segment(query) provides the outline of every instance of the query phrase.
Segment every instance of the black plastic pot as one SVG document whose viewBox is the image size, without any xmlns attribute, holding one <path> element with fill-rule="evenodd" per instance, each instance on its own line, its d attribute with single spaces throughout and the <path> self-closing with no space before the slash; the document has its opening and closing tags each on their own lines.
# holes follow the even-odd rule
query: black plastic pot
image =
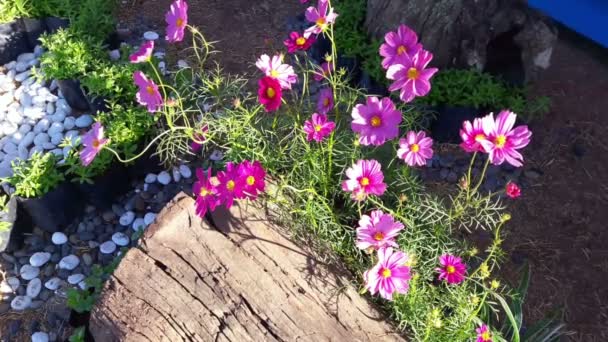
<svg viewBox="0 0 608 342">
<path fill-rule="evenodd" d="M 24 26 L 30 46 L 33 49 L 39 42 L 39 38 L 46 30 L 46 25 L 44 21 L 39 19 L 22 18 Z"/>
<path fill-rule="evenodd" d="M 470 121 L 477 117 L 482 116 L 483 112 L 479 109 L 468 107 L 439 106 L 435 108 L 438 116 L 432 121 L 430 129 L 432 138 L 439 143 L 454 143 L 456 144 L 461 142 L 459 132 L 462 126 L 462 122 L 466 120 Z"/>
<path fill-rule="evenodd" d="M 39 198 L 19 198 L 20 204 L 31 218 L 33 224 L 46 231 L 50 232 L 54 232 L 65 227 L 82 214 L 84 208 L 85 202 L 77 187 L 72 183 L 67 181 L 60 184 L 54 189 Z"/>
<path fill-rule="evenodd" d="M 22 246 L 23 246 L 24 234 L 31 233 L 33 229 L 33 225 L 30 218 L 19 205 L 16 197 L 12 197 L 7 204 L 7 212 L 2 214 L 0 217 L 0 221 L 7 222 L 11 225 L 5 230 L 0 230 L 0 252 L 5 252 L 15 250 Z"/>
<path fill-rule="evenodd" d="M 156 150 L 154 145 L 146 153 L 131 164 L 127 167 L 129 176 L 133 179 L 138 179 L 144 177 L 149 173 L 158 173 L 165 170 L 160 159 L 152 153 Z"/>
<path fill-rule="evenodd" d="M 48 33 L 54 33 L 60 29 L 63 28 L 67 28 L 69 25 L 69 20 L 61 18 L 55 17 L 48 17 L 44 19 L 44 20 L 47 30 Z"/>
<path fill-rule="evenodd" d="M 57 82 L 58 86 L 65 98 L 68 104 L 73 108 L 82 111 L 86 111 L 90 109 L 89 103 L 82 89 L 78 80 L 58 80 Z"/>
<path fill-rule="evenodd" d="M 16 20 L 12 22 L 0 24 L 0 65 L 8 63 L 16 59 L 22 53 L 30 52 L 31 50 L 28 40 L 28 37 L 23 24 L 22 20 Z"/>
<path fill-rule="evenodd" d="M 86 183 L 76 184 L 81 196 L 87 203 L 91 204 L 97 208 L 104 210 L 109 209 L 116 199 L 125 193 L 130 189 L 130 180 L 127 168 L 121 163 L 116 163 L 109 168 L 104 174 L 97 177 L 93 180 L 93 184 Z"/>
</svg>

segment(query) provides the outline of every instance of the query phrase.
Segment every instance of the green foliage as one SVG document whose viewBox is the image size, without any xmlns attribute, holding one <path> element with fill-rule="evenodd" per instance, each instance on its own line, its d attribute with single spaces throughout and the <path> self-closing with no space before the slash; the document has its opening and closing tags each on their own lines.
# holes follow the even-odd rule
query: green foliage
<svg viewBox="0 0 608 342">
<path fill-rule="evenodd" d="M 79 327 L 75 329 L 74 330 L 72 334 L 69 338 L 69 342 L 84 342 L 85 340 L 85 327 Z"/>
<path fill-rule="evenodd" d="M 70 288 L 67 292 L 67 303 L 68 307 L 74 310 L 79 313 L 87 312 L 91 311 L 95 303 L 97 297 L 91 294 L 89 291 L 81 290 L 74 288 Z"/>
<path fill-rule="evenodd" d="M 64 176 L 57 167 L 57 157 L 52 153 L 43 154 L 36 152 L 27 161 L 19 160 L 12 162 L 13 176 L 3 179 L 15 188 L 15 195 L 30 198 L 39 197 L 45 194 L 51 190 L 62 181 L 64 180 Z"/>
<path fill-rule="evenodd" d="M 140 141 L 150 133 L 158 117 L 152 115 L 142 106 L 133 106 L 123 105 L 116 103 L 110 103 L 110 111 L 98 114 L 98 118 L 105 128 L 105 134 L 110 139 L 110 143 L 115 147 L 117 151 L 124 154 L 128 157 L 133 156 Z"/>
<path fill-rule="evenodd" d="M 90 276 L 85 279 L 87 289 L 83 290 L 75 288 L 68 289 L 67 294 L 67 303 L 68 307 L 80 313 L 88 312 L 91 311 L 103 287 L 105 280 L 109 277 L 119 264 L 126 251 L 124 249 L 121 256 L 117 256 L 111 263 L 105 266 L 95 265 L 92 268 Z"/>
<path fill-rule="evenodd" d="M 114 155 L 110 152 L 106 150 L 100 151 L 93 161 L 88 166 L 84 166 L 81 161 L 79 155 L 79 139 L 75 142 L 68 138 L 64 138 L 63 142 L 60 145 L 61 148 L 67 147 L 71 148 L 68 154 L 64 159 L 65 161 L 63 165 L 66 174 L 71 180 L 73 182 L 93 184 L 93 178 L 102 174 L 106 171 L 114 159 Z"/>
<path fill-rule="evenodd" d="M 60 29 L 56 33 L 43 35 L 40 39 L 46 51 L 41 57 L 41 66 L 45 79 L 57 79 L 61 80 L 72 79 L 77 79 L 91 71 L 95 65 L 99 62 L 97 56 L 101 56 L 102 52 L 100 43 L 88 36 L 75 33 L 72 29 Z"/>
<path fill-rule="evenodd" d="M 123 63 L 119 64 L 113 64 L 109 62 L 100 62 L 94 69 L 83 76 L 81 82 L 82 86 L 86 89 L 89 95 L 94 96 L 99 96 L 110 99 L 116 102 L 127 103 L 133 101 L 133 95 L 137 91 L 133 81 L 133 72 L 137 69 L 136 65 Z"/>
</svg>

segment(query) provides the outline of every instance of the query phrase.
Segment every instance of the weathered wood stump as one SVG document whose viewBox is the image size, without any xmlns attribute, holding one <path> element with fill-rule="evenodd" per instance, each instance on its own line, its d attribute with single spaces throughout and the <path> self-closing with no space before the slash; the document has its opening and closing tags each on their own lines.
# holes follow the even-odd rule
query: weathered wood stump
<svg viewBox="0 0 608 342">
<path fill-rule="evenodd" d="M 214 226 L 196 216 L 194 210 L 194 200 L 180 193 L 159 215 L 156 222 L 147 231 L 139 247 L 130 250 L 105 286 L 101 296 L 91 315 L 90 330 L 96 341 L 372 341 L 403 341 L 402 337 L 385 321 L 385 317 L 356 292 L 346 275 L 321 262 L 289 239 L 267 220 L 263 211 L 244 204 L 237 205 L 228 212 L 219 210 L 214 213 Z"/>
</svg>

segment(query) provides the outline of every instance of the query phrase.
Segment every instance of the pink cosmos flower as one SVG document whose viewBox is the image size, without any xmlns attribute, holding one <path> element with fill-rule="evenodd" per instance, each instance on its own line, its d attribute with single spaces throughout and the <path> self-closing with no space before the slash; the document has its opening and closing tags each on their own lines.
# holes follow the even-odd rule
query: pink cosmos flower
<svg viewBox="0 0 608 342">
<path fill-rule="evenodd" d="M 505 188 L 505 192 L 507 196 L 513 199 L 520 197 L 521 193 L 521 189 L 520 188 L 516 183 L 510 181 L 506 184 Z"/>
<path fill-rule="evenodd" d="M 346 170 L 346 176 L 349 178 L 342 183 L 342 189 L 351 193 L 351 199 L 358 201 L 364 200 L 369 194 L 380 196 L 385 192 L 387 186 L 384 182 L 384 177 L 381 168 L 381 164 L 375 160 L 358 160 L 354 165 Z"/>
<path fill-rule="evenodd" d="M 259 88 L 258 91 L 258 98 L 260 102 L 264 107 L 266 112 L 276 111 L 281 105 L 282 94 L 282 90 L 280 85 L 278 81 L 271 77 L 266 76 L 258 81 Z"/>
<path fill-rule="evenodd" d="M 154 41 L 152 40 L 148 40 L 140 46 L 139 50 L 134 53 L 130 55 L 129 59 L 131 63 L 140 63 L 149 61 L 152 55 L 152 54 L 154 47 Z"/>
<path fill-rule="evenodd" d="M 351 123 L 351 127 L 354 132 L 359 133 L 359 142 L 363 145 L 373 145 L 378 146 L 389 140 L 397 137 L 399 133 L 399 125 L 402 120 L 402 113 L 396 109 L 394 104 L 389 97 L 385 97 L 380 100 L 376 97 L 370 95 L 366 100 L 366 104 L 357 104 L 353 109 L 351 115 L 353 119 Z"/>
<path fill-rule="evenodd" d="M 244 186 L 242 177 L 239 176 L 238 167 L 231 162 L 227 162 L 225 170 L 217 173 L 217 180 L 218 184 L 216 188 L 218 195 L 219 203 L 223 204 L 227 208 L 231 207 L 235 198 L 244 198 L 243 190 Z"/>
<path fill-rule="evenodd" d="M 433 155 L 432 145 L 433 141 L 431 138 L 426 136 L 425 132 L 421 131 L 417 133 L 413 131 L 409 131 L 404 139 L 402 137 L 399 141 L 399 148 L 397 152 L 398 157 L 404 160 L 406 164 L 413 167 L 416 166 L 422 166 L 426 165 L 426 160 L 431 159 Z"/>
<path fill-rule="evenodd" d="M 284 41 L 284 44 L 287 48 L 289 53 L 294 53 L 299 50 L 304 51 L 308 50 L 315 41 L 316 40 L 315 36 L 311 36 L 307 37 L 302 36 L 297 32 L 291 32 L 288 39 Z"/>
<path fill-rule="evenodd" d="M 264 169 L 259 161 L 254 161 L 253 163 L 245 159 L 238 167 L 238 173 L 240 178 L 243 185 L 243 194 L 248 198 L 252 200 L 256 199 L 259 193 L 263 193 L 265 189 L 265 179 L 266 173 Z"/>
<path fill-rule="evenodd" d="M 324 62 L 321 66 L 321 72 L 315 71 L 313 74 L 313 79 L 316 81 L 321 81 L 326 77 L 332 72 L 334 71 L 334 66 L 333 62 L 329 61 L 330 62 Z"/>
<path fill-rule="evenodd" d="M 380 46 L 379 52 L 384 58 L 382 62 L 382 67 L 386 69 L 394 64 L 398 64 L 404 54 L 406 54 L 410 57 L 413 57 L 422 47 L 422 45 L 418 43 L 418 38 L 415 32 L 405 25 L 401 24 L 398 28 L 396 32 L 388 32 L 385 36 L 385 43 Z"/>
<path fill-rule="evenodd" d="M 265 75 L 274 79 L 278 80 L 279 83 L 282 89 L 291 89 L 291 84 L 297 82 L 297 76 L 294 71 L 293 67 L 287 64 L 282 63 L 283 59 L 283 55 L 276 55 L 271 58 L 268 55 L 264 54 L 257 60 L 256 65 Z"/>
<path fill-rule="evenodd" d="M 314 141 L 320 142 L 333 131 L 335 127 L 335 123 L 331 121 L 328 121 L 327 115 L 314 113 L 312 116 L 311 120 L 305 121 L 303 130 L 307 135 L 307 141 L 316 140 Z"/>
<path fill-rule="evenodd" d="M 467 152 L 485 152 L 481 142 L 487 140 L 487 137 L 483 129 L 483 122 L 481 118 L 474 118 L 472 125 L 470 121 L 464 121 L 462 129 L 460 131 L 460 135 L 463 142 L 460 144 L 461 148 Z"/>
<path fill-rule="evenodd" d="M 482 323 L 480 327 L 476 329 L 477 337 L 476 342 L 492 342 L 492 337 L 491 332 L 488 326 Z"/>
<path fill-rule="evenodd" d="M 421 50 L 411 57 L 406 54 L 399 56 L 399 63 L 389 66 L 386 76 L 388 79 L 396 81 L 390 85 L 389 90 L 394 91 L 400 89 L 400 97 L 403 102 L 411 102 L 417 96 L 423 96 L 427 95 L 431 88 L 430 79 L 438 70 L 437 68 L 431 68 L 425 69 L 433 57 L 431 53 L 425 50 Z"/>
<path fill-rule="evenodd" d="M 411 278 L 411 268 L 405 265 L 408 261 L 408 256 L 403 252 L 395 250 L 391 247 L 383 247 L 378 250 L 378 263 L 372 268 L 364 273 L 364 278 L 366 283 L 366 287 L 372 295 L 379 293 L 380 296 L 388 300 L 392 300 L 394 293 L 405 294 L 409 291 L 409 281 Z"/>
<path fill-rule="evenodd" d="M 201 150 L 204 142 L 206 140 L 205 135 L 208 131 L 208 127 L 209 126 L 205 125 L 201 128 L 201 132 L 194 135 L 195 140 L 192 141 L 190 145 L 191 147 L 192 152 L 197 153 Z"/>
<path fill-rule="evenodd" d="M 140 88 L 136 95 L 136 100 L 142 105 L 147 106 L 149 112 L 153 113 L 158 110 L 163 104 L 163 100 L 157 86 L 153 80 L 147 78 L 143 72 L 139 71 L 135 71 L 133 75 L 134 83 Z"/>
<path fill-rule="evenodd" d="M 166 13 L 165 18 L 167 25 L 167 31 L 165 39 L 169 42 L 179 42 L 183 40 L 184 36 L 184 31 L 187 25 L 188 21 L 188 16 L 187 14 L 188 6 L 185 0 L 176 0 L 170 5 L 170 10 Z"/>
<path fill-rule="evenodd" d="M 334 23 L 338 15 L 333 12 L 333 8 L 329 8 L 329 0 L 318 0 L 317 8 L 311 7 L 307 9 L 305 14 L 306 18 L 309 22 L 314 23 L 314 25 L 304 31 L 304 37 L 308 37 L 312 34 L 319 34 L 323 32 L 327 29 L 330 24 Z"/>
<path fill-rule="evenodd" d="M 205 176 L 203 169 L 198 168 L 196 171 L 197 181 L 193 185 L 193 192 L 196 198 L 196 214 L 201 217 L 204 217 L 207 211 L 207 210 L 214 211 L 218 204 L 217 189 L 211 182 L 212 177 L 211 168 L 208 169 Z"/>
<path fill-rule="evenodd" d="M 109 141 L 108 139 L 104 138 L 104 129 L 100 122 L 96 122 L 92 127 L 90 131 L 85 134 L 82 138 L 82 142 L 85 148 L 80 152 L 80 160 L 84 166 L 88 166 L 93 161 L 96 156 Z"/>
<path fill-rule="evenodd" d="M 387 246 L 398 247 L 397 243 L 394 240 L 398 234 L 405 227 L 402 223 L 395 221 L 391 215 L 385 214 L 380 210 L 371 211 L 371 216 L 366 215 L 362 215 L 359 221 L 359 226 L 356 230 L 357 234 L 357 247 L 361 249 L 367 249 L 371 247 L 377 249 Z"/>
<path fill-rule="evenodd" d="M 333 109 L 334 104 L 333 93 L 332 89 L 328 87 L 323 89 L 322 89 L 319 94 L 319 98 L 317 104 L 317 111 L 321 114 L 326 114 Z"/>
<path fill-rule="evenodd" d="M 459 284 L 465 280 L 466 269 L 466 265 L 462 261 L 460 257 L 453 256 L 453 255 L 446 254 L 439 257 L 441 267 L 435 269 L 439 274 L 439 280 L 445 279 L 448 284 Z"/>
<path fill-rule="evenodd" d="M 523 164 L 523 157 L 517 150 L 523 148 L 529 144 L 532 133 L 525 125 L 519 126 L 513 129 L 516 119 L 516 114 L 507 110 L 503 110 L 499 114 L 495 121 L 492 113 L 482 119 L 482 123 L 484 132 L 488 138 L 483 142 L 481 142 L 484 149 L 489 155 L 492 164 L 499 165 L 506 161 L 514 167 L 521 167 Z"/>
</svg>

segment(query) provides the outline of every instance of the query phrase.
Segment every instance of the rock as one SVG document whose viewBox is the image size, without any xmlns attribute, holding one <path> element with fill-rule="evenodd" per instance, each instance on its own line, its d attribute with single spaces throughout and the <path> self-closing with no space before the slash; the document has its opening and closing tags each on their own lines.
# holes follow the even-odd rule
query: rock
<svg viewBox="0 0 608 342">
<path fill-rule="evenodd" d="M 11 308 L 10 304 L 6 303 L 0 303 L 0 314 L 3 314 L 9 311 Z"/>
<path fill-rule="evenodd" d="M 63 124 L 60 122 L 53 122 L 49 128 L 47 133 L 48 133 L 49 136 L 51 136 L 62 133 L 64 129 Z"/>
<path fill-rule="evenodd" d="M 153 31 L 148 31 L 143 34 L 144 39 L 149 40 L 155 40 L 159 39 L 159 34 Z"/>
<path fill-rule="evenodd" d="M 456 183 L 458 181 L 458 177 L 456 173 L 452 171 L 450 171 L 447 176 L 447 181 L 451 183 Z"/>
<path fill-rule="evenodd" d="M 27 124 L 24 124 L 20 126 L 18 130 L 24 135 L 31 131 L 32 128 L 33 127 Z"/>
<path fill-rule="evenodd" d="M 154 174 L 147 174 L 144 181 L 149 184 L 152 183 L 156 182 L 157 178 L 158 177 Z"/>
<path fill-rule="evenodd" d="M 46 114 L 46 113 L 42 108 L 38 107 L 26 107 L 23 111 L 24 116 L 25 116 L 33 120 L 35 120 L 42 119 Z"/>
<path fill-rule="evenodd" d="M 84 253 L 81 257 L 85 265 L 90 266 L 93 264 L 93 259 L 90 253 Z"/>
<path fill-rule="evenodd" d="M 28 284 L 26 289 L 26 293 L 28 297 L 33 298 L 31 299 L 36 298 L 39 294 L 42 288 L 42 286 L 40 278 L 33 278 Z"/>
<path fill-rule="evenodd" d="M 121 55 L 119 50 L 117 49 L 109 51 L 109 56 L 110 60 L 115 61 L 119 60 Z"/>
<path fill-rule="evenodd" d="M 36 135 L 34 139 L 34 144 L 37 146 L 41 146 L 49 142 L 49 135 L 46 133 L 40 133 Z"/>
<path fill-rule="evenodd" d="M 80 262 L 79 258 L 72 254 L 61 259 L 59 263 L 59 268 L 61 269 L 72 270 L 78 266 Z"/>
<path fill-rule="evenodd" d="M 223 159 L 223 153 L 219 150 L 214 150 L 209 158 L 210 160 L 215 161 L 219 161 Z"/>
<path fill-rule="evenodd" d="M 146 225 L 144 219 L 140 218 L 138 218 L 133 222 L 132 229 L 136 231 L 141 230 L 146 228 Z"/>
<path fill-rule="evenodd" d="M 120 216 L 119 223 L 123 226 L 128 226 L 132 223 L 135 218 L 135 213 L 131 211 L 128 211 L 126 212 Z"/>
<path fill-rule="evenodd" d="M 116 244 L 112 241 L 106 241 L 99 246 L 100 252 L 104 254 L 112 254 L 116 249 Z"/>
<path fill-rule="evenodd" d="M 65 118 L 63 123 L 64 129 L 69 130 L 75 127 L 75 123 L 76 119 L 74 117 L 70 116 L 69 116 Z"/>
<path fill-rule="evenodd" d="M 117 232 L 112 235 L 112 241 L 118 246 L 128 246 L 130 241 L 129 237 L 125 234 L 121 232 Z"/>
<path fill-rule="evenodd" d="M 192 175 L 192 173 L 190 169 L 187 165 L 180 165 L 179 167 L 179 171 L 181 175 L 185 178 L 190 178 Z"/>
<path fill-rule="evenodd" d="M 18 74 L 17 73 L 14 79 L 14 80 L 18 82 L 22 82 L 26 79 L 31 75 L 31 71 L 29 70 L 26 71 L 23 64 L 20 64 L 18 63 L 15 69 Z M 27 67 L 26 64 L 25 67 Z"/>
<path fill-rule="evenodd" d="M 79 240 L 83 241 L 87 241 L 91 240 L 95 238 L 95 236 L 93 232 L 85 231 L 83 232 L 79 232 L 78 235 L 77 234 Z"/>
<path fill-rule="evenodd" d="M 5 143 L 3 148 L 2 150 L 8 155 L 13 155 L 17 154 L 18 150 L 17 145 L 16 145 L 11 141 L 9 141 Z"/>
<path fill-rule="evenodd" d="M 67 242 L 67 237 L 64 233 L 60 232 L 54 232 L 51 239 L 52 239 L 53 244 L 57 245 L 61 245 Z"/>
<path fill-rule="evenodd" d="M 40 270 L 38 267 L 35 267 L 28 264 L 24 265 L 20 268 L 20 274 L 21 278 L 28 281 L 37 277 L 39 276 Z"/>
<path fill-rule="evenodd" d="M 49 342 L 49 335 L 45 332 L 41 332 L 39 331 L 32 334 L 31 338 L 32 342 Z"/>
<path fill-rule="evenodd" d="M 172 171 L 173 180 L 177 183 L 178 182 L 181 180 L 181 173 L 180 173 L 178 168 L 173 168 Z"/>
<path fill-rule="evenodd" d="M 17 63 L 27 63 L 31 60 L 35 58 L 35 57 L 34 53 L 22 53 L 24 54 L 20 54 L 17 58 Z"/>
<path fill-rule="evenodd" d="M 20 280 L 16 277 L 10 277 L 1 282 L 0 285 L 0 293 L 12 293 L 16 292 L 20 285 Z"/>
<path fill-rule="evenodd" d="M 46 132 L 49 128 L 51 124 L 51 121 L 47 118 L 42 118 L 35 124 L 33 132 L 35 133 L 39 133 Z"/>
<path fill-rule="evenodd" d="M 81 290 L 86 290 L 88 287 L 87 283 L 84 280 L 80 282 L 79 281 L 78 285 Z"/>
<path fill-rule="evenodd" d="M 188 63 L 184 60 L 181 59 L 177 61 L 177 64 L 178 68 L 183 69 L 183 68 L 187 68 L 189 67 Z"/>
<path fill-rule="evenodd" d="M 146 213 L 144 217 L 144 222 L 145 226 L 149 226 L 155 219 L 156 218 L 156 214 L 151 212 L 147 213 Z"/>
<path fill-rule="evenodd" d="M 93 118 L 89 115 L 86 115 L 86 114 L 79 117 L 75 120 L 75 123 L 76 127 L 83 128 L 90 126 L 93 122 Z"/>
<path fill-rule="evenodd" d="M 52 102 L 48 102 L 46 106 L 46 112 L 48 115 L 52 115 L 55 111 L 55 107 L 53 103 Z"/>
<path fill-rule="evenodd" d="M 30 297 L 24 296 L 16 296 L 11 302 L 11 308 L 14 310 L 18 311 L 22 311 L 26 309 L 31 305 L 32 301 Z"/>
<path fill-rule="evenodd" d="M 73 274 L 69 276 L 67 280 L 69 284 L 75 285 L 84 280 L 85 278 L 84 274 L 78 273 L 77 274 Z"/>
<path fill-rule="evenodd" d="M 170 183 L 171 182 L 171 178 L 169 174 L 165 171 L 163 171 L 157 175 L 157 181 L 161 184 L 166 185 Z"/>
<path fill-rule="evenodd" d="M 60 286 L 62 281 L 61 279 L 57 277 L 54 277 L 45 282 L 44 286 L 48 289 L 52 291 L 53 291 L 57 290 Z"/>
<path fill-rule="evenodd" d="M 37 252 L 32 255 L 29 260 L 30 264 L 35 267 L 39 267 L 45 264 L 49 261 L 51 257 L 51 253 L 45 252 Z"/>
</svg>

